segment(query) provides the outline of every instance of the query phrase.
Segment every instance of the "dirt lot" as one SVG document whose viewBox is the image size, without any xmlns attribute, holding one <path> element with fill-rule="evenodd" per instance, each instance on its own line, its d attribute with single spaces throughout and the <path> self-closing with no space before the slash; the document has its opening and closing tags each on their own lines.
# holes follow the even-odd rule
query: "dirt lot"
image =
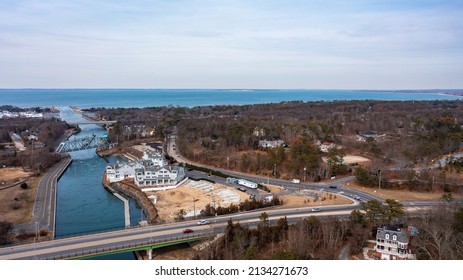
<svg viewBox="0 0 463 280">
<path fill-rule="evenodd" d="M 276 194 L 280 193 L 284 190 L 281 187 L 277 186 L 270 185 L 264 184 L 262 185 L 266 186 L 272 193 Z"/>
<path fill-rule="evenodd" d="M 350 183 L 343 185 L 343 187 L 355 189 L 375 195 L 384 199 L 394 199 L 400 201 L 407 201 L 414 200 L 418 201 L 423 200 L 436 200 L 441 199 L 444 192 L 415 192 L 403 190 L 390 190 L 374 188 L 369 188 L 358 185 L 355 181 L 350 182 Z M 452 194 L 455 198 L 463 198 L 458 195 Z"/>
<path fill-rule="evenodd" d="M 351 155 L 347 155 L 343 157 L 343 159 L 344 163 L 349 165 L 350 164 L 358 163 L 359 164 L 365 164 L 370 162 L 370 159 L 360 156 Z"/>
<path fill-rule="evenodd" d="M 347 204 L 351 204 L 353 201 L 342 196 L 333 194 L 330 199 L 329 194 L 325 193 L 320 193 L 323 195 L 316 201 L 314 201 L 314 198 L 307 196 L 295 196 L 291 195 L 279 197 L 284 201 L 282 208 L 290 208 L 308 206 L 317 206 Z"/>
<path fill-rule="evenodd" d="M 13 167 L 9 168 L 1 168 L 0 171 L 0 182 L 5 182 L 5 184 L 8 184 L 23 178 L 26 178 L 32 175 L 32 173 L 23 171 L 23 169 L 19 167 Z"/>
<path fill-rule="evenodd" d="M 213 205 L 213 199 L 214 197 L 216 206 L 222 206 L 227 207 L 232 203 L 222 203 L 219 192 L 224 190 L 228 190 L 238 195 L 241 199 L 242 202 L 250 196 L 246 194 L 238 191 L 232 188 L 219 184 L 214 184 L 204 181 L 199 181 L 205 185 L 210 184 L 211 187 L 215 187 L 213 191 L 208 192 L 188 186 L 188 184 L 185 184 L 175 189 L 163 191 L 149 192 L 147 194 L 148 196 L 153 195 L 157 196 L 156 210 L 157 208 L 160 221 L 173 222 L 177 214 L 182 208 L 186 213 L 191 212 L 192 213 L 195 208 L 198 215 L 201 209 L 204 209 L 207 204 Z"/>
<path fill-rule="evenodd" d="M 29 186 L 25 191 L 19 185 L 6 189 L 0 190 L 0 220 L 10 222 L 15 225 L 32 220 L 32 210 L 35 199 L 39 177 L 30 177 L 27 183 Z M 9 181 L 5 184 L 9 184 L 23 178 L 26 178 L 30 175 L 19 168 L 9 168 L 7 169 L 0 169 L 0 176 L 1 180 Z"/>
</svg>

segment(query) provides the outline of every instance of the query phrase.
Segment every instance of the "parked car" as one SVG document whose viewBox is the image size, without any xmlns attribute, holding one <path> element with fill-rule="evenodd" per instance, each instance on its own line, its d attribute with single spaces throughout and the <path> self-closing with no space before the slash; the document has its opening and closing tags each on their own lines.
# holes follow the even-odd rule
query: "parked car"
<svg viewBox="0 0 463 280">
<path fill-rule="evenodd" d="M 316 208 L 312 208 L 311 211 L 314 212 L 318 212 L 322 210 L 318 207 L 314 207 Z"/>
<path fill-rule="evenodd" d="M 183 232 L 185 234 L 191 233 L 194 231 L 191 229 L 184 229 Z"/>
<path fill-rule="evenodd" d="M 210 223 L 208 220 L 201 220 L 197 222 L 197 225 L 206 225 Z"/>
<path fill-rule="evenodd" d="M 334 185 L 330 185 L 329 188 L 334 189 L 338 189 L 338 186 Z"/>
<path fill-rule="evenodd" d="M 236 188 L 240 191 L 245 192 L 246 192 L 246 189 L 245 189 L 241 187 Z"/>
</svg>

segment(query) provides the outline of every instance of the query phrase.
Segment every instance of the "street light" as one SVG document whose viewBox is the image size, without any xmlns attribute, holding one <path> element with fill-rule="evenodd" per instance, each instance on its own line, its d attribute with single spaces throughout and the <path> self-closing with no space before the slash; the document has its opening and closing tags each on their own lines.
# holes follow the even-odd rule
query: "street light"
<svg viewBox="0 0 463 280">
<path fill-rule="evenodd" d="M 304 170 L 304 182 L 308 181 L 307 180 L 307 172 L 306 174 L 307 169 L 305 166 L 303 170 Z"/>
</svg>

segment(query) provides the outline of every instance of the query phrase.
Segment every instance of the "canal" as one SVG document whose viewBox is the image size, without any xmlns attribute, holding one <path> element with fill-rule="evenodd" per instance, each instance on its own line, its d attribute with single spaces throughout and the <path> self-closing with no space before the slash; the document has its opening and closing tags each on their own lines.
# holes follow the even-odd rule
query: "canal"
<svg viewBox="0 0 463 280">
<path fill-rule="evenodd" d="M 123 202 L 104 189 L 102 185 L 102 176 L 106 166 L 107 162 L 95 153 L 95 149 L 79 151 L 70 153 L 73 159 L 72 163 L 58 182 L 57 191 L 56 220 L 56 238 L 83 234 L 91 232 L 96 232 L 124 228 L 124 209 Z M 102 127 L 95 125 L 81 125 L 81 132 L 73 137 L 84 137 L 94 135 L 101 136 L 106 132 Z M 133 226 L 137 225 L 145 217 L 133 199 L 129 199 L 131 224 Z M 83 121 L 82 117 L 78 114 L 73 112 L 69 107 L 60 108 L 62 119 L 68 121 Z M 109 256 L 100 259 L 135 259 L 134 253 L 123 253 Z M 108 160 L 112 163 L 118 160 L 125 160 L 117 157 L 109 157 Z"/>
</svg>

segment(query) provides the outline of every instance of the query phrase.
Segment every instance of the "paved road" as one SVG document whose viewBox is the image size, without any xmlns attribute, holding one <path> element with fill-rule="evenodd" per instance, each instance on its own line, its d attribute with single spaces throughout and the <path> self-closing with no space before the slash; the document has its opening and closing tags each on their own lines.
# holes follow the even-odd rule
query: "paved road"
<svg viewBox="0 0 463 280">
<path fill-rule="evenodd" d="M 289 223 L 293 223 L 301 219 L 312 215 L 321 217 L 326 216 L 330 216 L 347 217 L 353 209 L 357 209 L 360 205 L 357 203 L 350 205 L 338 205 L 322 206 L 320 212 L 313 212 L 311 207 L 304 207 L 289 209 L 273 208 L 275 209 L 263 209 L 255 211 L 237 213 L 208 219 L 211 223 L 208 225 L 197 226 L 197 220 L 192 221 L 150 226 L 139 228 L 122 230 L 55 240 L 23 245 L 12 246 L 0 248 L 0 259 L 54 259 L 67 258 L 70 256 L 91 255 L 97 252 L 109 251 L 117 248 L 140 247 L 145 245 L 173 240 L 193 237 L 198 234 L 201 235 L 213 235 L 218 233 L 222 233 L 227 224 L 230 219 L 243 225 L 247 225 L 251 227 L 255 227 L 259 221 L 259 217 L 262 212 L 267 212 L 270 222 L 274 222 L 280 218 L 287 217 Z M 195 231 L 190 234 L 183 234 L 183 229 L 191 228 Z"/>
<path fill-rule="evenodd" d="M 371 199 L 376 199 L 383 202 L 384 200 L 373 195 L 359 191 L 341 187 L 341 185 L 351 181 L 356 177 L 350 176 L 331 180 L 315 183 L 314 182 L 308 183 L 301 183 L 297 184 L 290 181 L 267 177 L 243 173 L 215 167 L 199 163 L 193 162 L 181 156 L 175 148 L 175 141 L 176 135 L 172 134 L 167 137 L 168 142 L 167 145 L 167 153 L 174 158 L 177 162 L 190 164 L 218 171 L 224 174 L 230 175 L 232 177 L 242 178 L 245 179 L 260 183 L 265 183 L 284 187 L 286 194 L 296 194 L 302 190 L 309 190 L 329 192 L 337 195 L 341 195 L 355 201 L 353 197 L 357 197 L 357 201 L 367 201 Z M 249 189 L 248 192 L 255 194 L 258 194 L 257 198 L 264 196 L 265 194 L 260 193 L 256 190 Z M 224 179 L 219 177 L 211 176 L 214 181 L 218 181 L 221 183 L 225 183 Z M 332 189 L 328 186 L 337 186 L 337 189 Z"/>
<path fill-rule="evenodd" d="M 80 254 L 85 250 L 87 254 L 118 246 L 128 246 L 136 244 L 159 242 L 166 240 L 175 239 L 193 236 L 195 234 L 216 234 L 223 231 L 229 219 L 240 222 L 240 224 L 248 224 L 254 227 L 259 221 L 259 216 L 263 211 L 267 212 L 269 216 L 269 220 L 273 221 L 286 216 L 288 220 L 293 221 L 312 215 L 322 216 L 335 215 L 347 215 L 358 206 L 352 205 L 342 206 L 325 206 L 321 212 L 312 212 L 310 208 L 283 209 L 265 210 L 242 213 L 238 213 L 209 219 L 211 224 L 203 226 L 197 226 L 195 221 L 151 226 L 140 228 L 116 231 L 63 239 L 55 239 L 55 240 L 16 246 L 4 247 L 0 249 L 0 259 L 45 259 L 62 258 L 62 255 L 75 254 Z M 193 234 L 189 235 L 182 234 L 184 228 L 190 228 L 194 230 Z"/>
<path fill-rule="evenodd" d="M 15 231 L 19 231 L 23 229 L 29 232 L 34 232 L 39 231 L 42 229 L 46 229 L 50 232 L 54 233 L 55 227 L 56 190 L 57 182 L 59 177 L 73 160 L 69 157 L 64 157 L 61 161 L 50 168 L 47 171 L 42 177 L 39 182 L 35 201 L 33 211 L 34 221 L 18 225 L 15 229 Z"/>
</svg>

